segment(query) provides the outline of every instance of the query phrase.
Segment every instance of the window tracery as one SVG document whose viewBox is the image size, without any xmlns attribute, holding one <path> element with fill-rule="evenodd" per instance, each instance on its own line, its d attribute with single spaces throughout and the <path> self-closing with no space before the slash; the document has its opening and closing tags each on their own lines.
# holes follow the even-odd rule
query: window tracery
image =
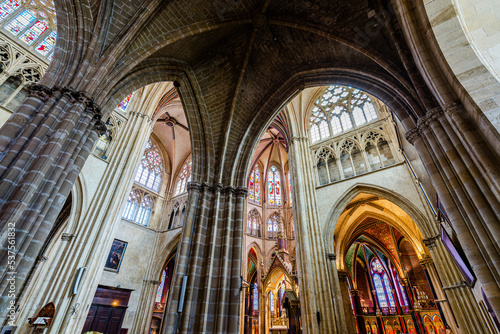
<svg viewBox="0 0 500 334">
<path fill-rule="evenodd" d="M 247 222 L 247 230 L 249 234 L 254 236 L 261 237 L 261 217 L 259 213 L 255 208 L 248 213 Z"/>
<path fill-rule="evenodd" d="M 132 93 L 127 96 L 119 103 L 118 108 L 119 109 L 124 112 L 125 112 L 127 108 L 131 98 L 133 94 L 134 93 Z"/>
<path fill-rule="evenodd" d="M 158 192 L 162 179 L 163 162 L 158 148 L 152 141 L 150 138 L 147 143 L 145 152 L 141 161 L 135 178 L 135 182 L 143 186 L 156 192 Z"/>
<path fill-rule="evenodd" d="M 191 181 L 192 174 L 192 161 L 191 156 L 186 163 L 184 165 L 180 174 L 179 174 L 177 183 L 176 188 L 175 195 L 177 195 L 186 191 L 187 191 L 187 183 Z"/>
<path fill-rule="evenodd" d="M 251 202 L 256 203 L 260 203 L 261 199 L 260 190 L 261 185 L 260 182 L 260 171 L 259 166 L 255 165 L 254 169 L 253 169 L 249 179 L 249 183 L 248 190 L 249 188 L 249 193 L 248 197 Z"/>
<path fill-rule="evenodd" d="M 267 224 L 267 237 L 270 238 L 277 238 L 279 229 L 279 224 L 278 226 L 279 218 L 280 218 L 278 213 L 276 212 L 270 216 L 268 221 Z"/>
<path fill-rule="evenodd" d="M 389 280 L 388 276 L 382 264 L 379 259 L 376 258 L 372 260 L 371 265 L 372 278 L 378 301 L 381 308 L 385 308 L 389 307 L 394 308 L 396 307 L 395 301 Z"/>
<path fill-rule="evenodd" d="M 351 87 L 334 85 L 327 88 L 321 97 L 315 102 L 310 119 L 310 129 L 311 141 L 314 143 L 339 134 L 377 119 L 378 117 L 375 107 L 370 97 L 364 92 L 358 89 Z"/>
<path fill-rule="evenodd" d="M 316 160 L 316 167 L 318 175 L 318 185 L 322 185 L 330 183 L 393 165 L 397 162 L 391 146 L 386 138 L 388 138 L 387 134 L 382 130 L 382 126 L 378 125 L 377 126 L 363 130 L 359 132 L 350 134 L 349 137 L 341 137 L 337 139 L 333 139 L 319 147 L 314 149 Z"/>
<path fill-rule="evenodd" d="M 279 206 L 282 204 L 281 199 L 281 178 L 279 169 L 275 166 L 271 166 L 268 171 L 268 181 L 267 179 L 268 187 L 268 205 L 274 205 Z"/>
<path fill-rule="evenodd" d="M 42 56 L 49 61 L 53 58 L 53 50 L 57 37 L 57 33 L 55 8 L 52 1 L 42 0 L 5 0 L 0 5 L 0 21 L 6 21 L 3 31 L 6 31 L 14 36 L 19 36 L 18 39 L 29 46 L 36 45 L 30 48 L 38 54 Z M 10 18 L 10 22 L 6 20 Z"/>
<path fill-rule="evenodd" d="M 124 212 L 122 217 L 125 219 L 144 226 L 147 226 L 152 213 L 155 198 L 151 195 L 137 188 L 133 188 L 128 197 Z"/>
</svg>

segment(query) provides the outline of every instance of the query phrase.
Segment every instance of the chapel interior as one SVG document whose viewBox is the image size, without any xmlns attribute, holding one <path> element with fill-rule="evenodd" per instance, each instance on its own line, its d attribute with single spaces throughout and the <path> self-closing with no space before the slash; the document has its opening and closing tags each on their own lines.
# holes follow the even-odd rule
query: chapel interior
<svg viewBox="0 0 500 334">
<path fill-rule="evenodd" d="M 156 334 L 179 333 L 295 334 L 500 334 L 500 5 L 497 0 L 196 0 L 0 0 L 0 334 Z"/>
</svg>

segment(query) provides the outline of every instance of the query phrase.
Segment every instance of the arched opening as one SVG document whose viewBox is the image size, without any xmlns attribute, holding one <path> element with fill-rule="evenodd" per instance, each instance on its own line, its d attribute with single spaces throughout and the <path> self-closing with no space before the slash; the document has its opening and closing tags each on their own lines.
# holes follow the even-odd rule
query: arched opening
<svg viewBox="0 0 500 334">
<path fill-rule="evenodd" d="M 335 225 L 334 243 L 336 252 L 338 252 L 337 269 L 346 273 L 348 294 L 352 308 L 346 311 L 352 312 L 359 332 L 370 333 L 366 323 L 370 323 L 370 330 L 387 333 L 416 333 L 416 328 L 422 330 L 429 327 L 427 319 L 440 319 L 445 318 L 449 321 L 453 321 L 437 300 L 436 289 L 440 289 L 440 282 L 432 280 L 428 271 L 433 271 L 432 267 L 425 264 L 432 257 L 423 242 L 420 230 L 411 217 L 395 203 L 381 196 L 359 191 L 355 196 L 347 195 L 347 204 L 341 212 Z M 433 329 L 445 331 L 445 322 L 436 325 L 431 320 Z"/>
<path fill-rule="evenodd" d="M 162 271 L 160 277 L 159 282 L 154 299 L 154 303 L 153 310 L 149 332 L 151 334 L 157 334 L 161 333 L 163 324 L 164 323 L 165 313 L 169 298 L 169 294 L 172 282 L 174 275 L 175 264 L 177 252 L 177 246 L 171 253 L 168 257 L 167 262 Z"/>
</svg>

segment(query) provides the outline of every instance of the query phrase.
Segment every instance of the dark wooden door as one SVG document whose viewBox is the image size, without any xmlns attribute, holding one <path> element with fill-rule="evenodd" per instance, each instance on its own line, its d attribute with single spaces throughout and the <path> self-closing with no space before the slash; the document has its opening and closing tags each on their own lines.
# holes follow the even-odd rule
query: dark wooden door
<svg viewBox="0 0 500 334">
<path fill-rule="evenodd" d="M 126 311 L 131 290 L 103 286 L 99 286 L 94 297 L 93 302 L 90 308 L 82 333 L 89 331 L 95 331 L 106 334 L 120 334 L 124 316 Z"/>
</svg>

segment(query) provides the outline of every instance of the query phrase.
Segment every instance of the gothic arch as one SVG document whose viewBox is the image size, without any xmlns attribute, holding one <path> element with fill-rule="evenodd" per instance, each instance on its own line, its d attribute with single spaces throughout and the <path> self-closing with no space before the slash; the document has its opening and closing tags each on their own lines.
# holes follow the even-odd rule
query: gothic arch
<svg viewBox="0 0 500 334">
<path fill-rule="evenodd" d="M 171 256 L 174 249 L 179 245 L 181 237 L 181 231 L 179 230 L 161 251 L 157 253 L 161 256 L 157 261 L 153 261 L 154 263 L 154 267 L 152 268 L 152 272 L 156 275 L 162 271 L 168 263 L 169 259 Z"/>
<path fill-rule="evenodd" d="M 257 243 L 253 241 L 247 246 L 245 254 L 248 254 L 252 248 L 254 248 L 256 252 L 257 256 L 257 260 L 259 261 L 263 260 L 263 253 L 260 246 Z"/>
<path fill-rule="evenodd" d="M 333 64 L 329 67 L 324 65 L 313 70 L 298 71 L 282 83 L 280 87 L 275 88 L 270 95 L 257 106 L 254 112 L 254 117 L 251 121 L 232 159 L 238 168 L 227 169 L 233 171 L 229 176 L 234 184 L 239 184 L 238 180 L 244 180 L 248 174 L 251 162 L 252 154 L 255 150 L 260 139 L 267 128 L 283 107 L 305 88 L 332 84 L 345 85 L 351 85 L 379 99 L 395 112 L 406 131 L 415 128 L 417 119 L 425 114 L 425 109 L 417 99 L 415 92 L 408 88 L 408 85 L 397 81 L 392 77 L 382 73 L 346 67 L 338 67 Z M 299 135 L 299 129 L 290 128 L 292 137 Z"/>
<path fill-rule="evenodd" d="M 375 195 L 392 202 L 406 212 L 420 230 L 423 236 L 432 236 L 432 231 L 428 230 L 431 223 L 427 215 L 423 213 L 405 197 L 390 190 L 377 186 L 359 183 L 354 185 L 344 193 L 332 207 L 329 213 L 323 234 L 325 235 L 325 244 L 327 248 L 327 252 L 335 253 L 334 236 L 337 222 L 345 207 L 359 194 L 364 193 Z"/>
</svg>

